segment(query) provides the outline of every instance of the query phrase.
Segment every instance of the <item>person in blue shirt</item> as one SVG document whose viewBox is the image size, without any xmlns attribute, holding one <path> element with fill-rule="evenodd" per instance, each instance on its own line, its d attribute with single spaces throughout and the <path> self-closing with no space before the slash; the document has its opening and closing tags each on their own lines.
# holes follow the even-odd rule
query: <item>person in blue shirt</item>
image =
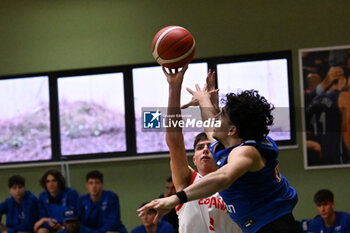
<svg viewBox="0 0 350 233">
<path fill-rule="evenodd" d="M 65 212 L 64 223 L 64 228 L 63 230 L 58 232 L 59 233 L 84 233 L 83 229 L 81 229 L 81 225 L 79 217 L 76 211 L 72 210 L 71 211 L 67 211 Z"/>
<path fill-rule="evenodd" d="M 140 216 L 142 223 L 142 225 L 136 227 L 130 232 L 133 233 L 175 233 L 173 226 L 169 222 L 165 221 L 159 221 L 157 224 L 153 223 L 153 220 L 156 214 L 156 210 L 152 209 L 150 209 Z M 148 203 L 146 202 L 141 204 L 140 208 L 146 204 Z"/>
<path fill-rule="evenodd" d="M 176 233 L 178 233 L 179 224 L 178 221 L 178 216 L 174 207 L 170 212 L 164 215 L 161 220 L 164 221 L 166 221 L 172 224 Z M 164 193 L 159 196 L 159 198 L 167 197 L 175 194 L 176 192 L 176 191 L 172 178 L 172 176 L 171 176 L 166 179 L 166 188 Z"/>
<path fill-rule="evenodd" d="M 78 203 L 78 213 L 81 219 L 81 231 L 85 233 L 100 233 L 111 232 L 128 233 L 121 221 L 120 214 L 120 208 L 118 195 L 111 191 L 103 190 L 103 175 L 99 170 L 95 170 L 87 173 L 86 178 L 86 186 L 88 193 L 80 197 Z"/>
<path fill-rule="evenodd" d="M 25 180 L 22 176 L 18 175 L 12 175 L 8 180 L 8 184 L 9 190 L 11 197 L 6 199 L 5 201 L 0 204 L 0 219 L 4 215 L 6 215 L 6 225 L 0 225 L 0 231 L 3 233 L 31 232 L 33 231 L 33 227 L 35 223 L 39 217 L 38 205 L 38 201 L 34 194 L 25 188 Z"/>
<path fill-rule="evenodd" d="M 346 233 L 350 232 L 350 214 L 343 212 L 334 210 L 334 195 L 330 190 L 326 189 L 320 189 L 314 196 L 314 201 L 317 207 L 320 216 L 317 217 L 309 222 L 308 231 L 310 233 Z"/>
<path fill-rule="evenodd" d="M 60 171 L 56 169 L 48 169 L 41 178 L 40 181 L 41 186 L 45 189 L 39 196 L 39 202 L 40 220 L 36 222 L 34 226 L 34 230 L 39 233 L 49 233 L 61 231 L 63 228 L 63 222 L 65 214 L 68 211 L 76 210 L 77 206 L 77 201 L 79 196 L 76 191 L 68 187 L 66 187 L 66 183 L 65 179 Z"/>
<path fill-rule="evenodd" d="M 219 192 L 225 203 L 226 208 L 232 220 L 236 222 L 244 233 L 297 233 L 298 231 L 292 212 L 297 202 L 297 193 L 289 184 L 286 178 L 279 173 L 278 149 L 274 141 L 268 137 L 269 127 L 274 123 L 272 114 L 273 106 L 255 90 L 248 90 L 237 93 L 228 93 L 223 101 L 224 106 L 221 111 L 217 111 L 211 97 L 219 92 L 206 86 L 202 89 L 196 84 L 196 91 L 186 88 L 192 95 L 192 101 L 182 107 L 200 106 L 202 121 L 215 121 L 204 129 L 211 143 L 210 148 L 219 169 L 205 176 L 197 182 L 179 191 L 174 195 L 166 198 L 154 200 L 138 210 L 142 214 L 149 209 L 153 208 L 158 212 L 154 220 L 155 222 L 165 213 L 177 205 L 209 196 L 215 193 Z M 163 70 L 174 85 L 182 85 L 183 77 L 188 65 L 180 70 L 171 71 Z M 208 79 L 215 74 L 209 69 Z"/>
</svg>

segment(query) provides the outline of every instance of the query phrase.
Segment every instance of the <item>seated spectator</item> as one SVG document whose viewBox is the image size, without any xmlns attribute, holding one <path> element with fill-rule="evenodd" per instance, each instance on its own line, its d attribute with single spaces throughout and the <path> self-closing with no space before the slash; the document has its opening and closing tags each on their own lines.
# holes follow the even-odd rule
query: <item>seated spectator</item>
<svg viewBox="0 0 350 233">
<path fill-rule="evenodd" d="M 161 220 L 166 221 L 172 224 L 176 233 L 178 232 L 178 216 L 174 207 L 171 211 L 163 216 L 162 216 Z M 171 175 L 170 177 L 166 179 L 166 189 L 164 193 L 165 194 L 160 195 L 160 198 L 164 197 L 168 197 L 175 194 L 176 192 L 172 179 Z"/>
<path fill-rule="evenodd" d="M 84 233 L 81 228 L 80 226 L 81 226 L 80 222 L 79 217 L 75 211 L 74 210 L 70 211 L 66 211 L 65 213 L 64 222 L 64 230 L 58 232 L 61 233 Z"/>
<path fill-rule="evenodd" d="M 98 233 L 113 232 L 126 233 L 127 231 L 120 219 L 120 208 L 118 195 L 110 191 L 103 190 L 103 174 L 97 170 L 87 172 L 86 179 L 86 187 L 89 193 L 84 195 L 79 198 L 78 205 L 78 211 L 81 218 L 81 231 L 85 233 Z"/>
<path fill-rule="evenodd" d="M 76 210 L 77 201 L 79 196 L 76 191 L 68 187 L 66 187 L 66 183 L 65 179 L 59 170 L 55 169 L 50 169 L 44 173 L 40 181 L 41 186 L 46 190 L 39 195 L 39 204 L 40 220 L 35 223 L 34 228 L 35 232 L 42 233 L 49 233 L 61 231 L 63 228 L 63 222 L 66 211 Z"/>
<path fill-rule="evenodd" d="M 153 223 L 153 220 L 157 212 L 153 209 L 149 210 L 143 214 L 141 216 L 142 225 L 138 226 L 131 231 L 131 233 L 173 233 L 175 232 L 172 225 L 169 222 L 165 221 L 160 221 L 156 224 Z M 146 202 L 141 204 L 140 208 L 146 204 L 148 203 Z"/>
<path fill-rule="evenodd" d="M 3 233 L 31 232 L 33 231 L 33 227 L 35 223 L 39 217 L 38 205 L 38 201 L 36 197 L 30 191 L 26 190 L 25 185 L 25 180 L 22 176 L 16 175 L 12 175 L 8 180 L 8 184 L 9 190 L 11 197 L 6 199 L 5 201 L 0 204 L 0 220 L 3 214 L 7 215 L 6 216 L 6 225 L 0 225 L 0 231 Z"/>
<path fill-rule="evenodd" d="M 346 233 L 350 232 L 350 214 L 344 212 L 336 211 L 334 209 L 334 195 L 330 190 L 326 189 L 322 189 L 317 192 L 314 196 L 314 201 L 317 207 L 318 211 L 320 215 L 311 221 L 309 222 L 308 233 L 326 233 L 330 232 L 337 233 Z"/>
</svg>

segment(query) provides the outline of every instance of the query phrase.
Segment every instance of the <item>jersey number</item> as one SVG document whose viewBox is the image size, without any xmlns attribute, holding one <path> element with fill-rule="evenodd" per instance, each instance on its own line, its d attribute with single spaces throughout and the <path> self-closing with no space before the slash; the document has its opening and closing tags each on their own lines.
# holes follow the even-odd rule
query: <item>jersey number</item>
<svg viewBox="0 0 350 233">
<path fill-rule="evenodd" d="M 325 112 L 321 112 L 321 114 L 319 116 L 318 120 L 316 119 L 316 115 L 313 115 L 311 119 L 311 124 L 313 125 L 314 135 L 318 135 L 318 126 L 319 124 L 321 128 L 320 129 L 323 135 L 327 134 L 326 133 L 326 114 Z"/>
</svg>

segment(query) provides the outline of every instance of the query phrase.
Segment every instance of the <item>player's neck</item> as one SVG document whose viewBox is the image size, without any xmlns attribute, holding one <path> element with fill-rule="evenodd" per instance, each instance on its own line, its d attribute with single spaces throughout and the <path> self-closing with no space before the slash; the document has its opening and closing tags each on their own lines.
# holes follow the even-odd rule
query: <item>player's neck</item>
<svg viewBox="0 0 350 233">
<path fill-rule="evenodd" d="M 336 218 L 336 214 L 334 211 L 333 214 L 328 217 L 329 218 L 324 218 L 323 220 L 326 227 L 331 227 L 335 224 Z"/>
<path fill-rule="evenodd" d="M 217 167 L 205 167 L 199 170 L 197 167 L 198 170 L 198 173 L 202 176 L 206 176 L 208 174 L 213 172 L 217 170 Z"/>
<path fill-rule="evenodd" d="M 91 201 L 94 203 L 96 203 L 100 201 L 102 194 L 102 190 L 101 192 L 97 193 L 99 194 L 93 195 L 90 194 Z"/>
<path fill-rule="evenodd" d="M 152 224 L 151 226 L 145 227 L 147 233 L 156 233 L 157 231 L 157 224 Z"/>
<path fill-rule="evenodd" d="M 238 137 L 227 137 L 226 140 L 220 141 L 224 146 L 226 148 L 228 148 L 238 145 L 244 141 L 244 140 Z"/>
</svg>

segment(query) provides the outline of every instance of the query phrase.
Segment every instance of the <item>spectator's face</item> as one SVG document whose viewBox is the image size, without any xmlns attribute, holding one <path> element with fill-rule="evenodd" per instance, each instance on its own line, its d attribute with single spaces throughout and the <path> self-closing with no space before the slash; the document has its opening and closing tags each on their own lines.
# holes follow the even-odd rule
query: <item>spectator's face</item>
<svg viewBox="0 0 350 233">
<path fill-rule="evenodd" d="M 54 176 L 49 174 L 46 178 L 46 187 L 47 191 L 51 194 L 49 195 L 55 196 L 59 191 L 59 185 L 57 180 Z"/>
<path fill-rule="evenodd" d="M 323 219 L 327 219 L 331 217 L 334 213 L 334 204 L 335 203 L 327 201 L 329 202 L 323 202 L 319 204 L 317 204 L 317 208 L 320 214 L 320 215 Z"/>
<path fill-rule="evenodd" d="M 79 233 L 80 225 L 79 221 L 77 220 L 68 220 L 70 221 L 65 221 L 64 224 L 65 230 L 66 228 L 67 233 Z"/>
<path fill-rule="evenodd" d="M 99 179 L 97 179 L 89 178 L 87 182 L 86 183 L 86 187 L 90 195 L 95 196 L 97 196 L 101 194 L 103 187 L 103 182 Z"/>
<path fill-rule="evenodd" d="M 170 182 L 166 182 L 166 190 L 164 194 L 165 197 L 168 197 L 175 194 L 176 192 L 175 187 L 173 183 L 174 182 L 168 181 Z"/>
<path fill-rule="evenodd" d="M 22 200 L 25 192 L 25 188 L 24 186 L 15 184 L 15 185 L 12 186 L 9 191 L 11 195 L 17 203 L 21 203 Z"/>
<path fill-rule="evenodd" d="M 154 225 L 153 222 L 154 216 L 155 218 L 156 212 L 153 210 L 149 210 L 141 216 L 141 218 L 142 224 L 146 227 L 150 227 Z"/>
</svg>

